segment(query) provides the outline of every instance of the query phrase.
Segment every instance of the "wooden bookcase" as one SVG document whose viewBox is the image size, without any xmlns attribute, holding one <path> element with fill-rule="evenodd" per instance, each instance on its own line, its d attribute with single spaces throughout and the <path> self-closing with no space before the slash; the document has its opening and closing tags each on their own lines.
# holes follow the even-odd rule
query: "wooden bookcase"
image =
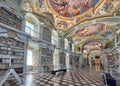
<svg viewBox="0 0 120 86">
<path fill-rule="evenodd" d="M 64 52 L 60 52 L 60 61 L 61 69 L 64 68 L 66 68 L 66 54 Z"/>
<path fill-rule="evenodd" d="M 46 27 L 44 27 L 43 30 L 42 36 L 44 41 L 46 41 L 50 43 L 51 43 L 52 39 L 51 37 L 52 35 L 52 31 Z"/>
<path fill-rule="evenodd" d="M 107 64 L 108 68 L 109 68 L 113 70 L 117 70 L 119 66 L 119 61 L 118 63 L 119 59 L 119 55 L 117 50 L 115 50 L 111 52 L 110 55 L 107 55 Z"/>
<path fill-rule="evenodd" d="M 0 7 L 0 23 L 3 23 L 4 24 L 12 27 L 19 30 L 22 30 L 22 18 L 18 15 L 17 15 L 14 13 L 13 13 L 6 8 L 4 7 Z"/>
<path fill-rule="evenodd" d="M 74 62 L 75 68 L 79 68 L 79 57 L 76 53 L 74 56 Z"/>
<path fill-rule="evenodd" d="M 53 55 L 52 57 L 53 53 L 52 55 L 52 50 L 51 50 L 47 48 L 42 48 L 41 53 L 41 64 L 43 68 L 44 73 L 45 72 L 48 72 L 52 70 L 53 70 Z"/>
<path fill-rule="evenodd" d="M 10 57 L 11 59 L 11 67 L 14 68 L 17 73 L 23 73 L 24 61 L 24 43 L 15 39 L 10 37 L 6 37 L 0 36 L 0 71 L 2 72 L 7 71 L 10 67 L 9 68 Z"/>
</svg>

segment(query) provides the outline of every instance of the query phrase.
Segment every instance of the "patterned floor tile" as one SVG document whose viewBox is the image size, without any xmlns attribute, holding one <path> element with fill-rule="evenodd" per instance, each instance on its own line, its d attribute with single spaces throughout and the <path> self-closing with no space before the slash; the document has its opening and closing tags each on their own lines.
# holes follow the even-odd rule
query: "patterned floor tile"
<svg viewBox="0 0 120 86">
<path fill-rule="evenodd" d="M 7 80 L 4 84 L 3 86 L 104 86 L 103 80 L 100 74 L 97 73 L 97 74 L 94 72 L 95 73 L 91 72 L 91 73 L 87 71 L 75 70 L 70 70 L 70 71 L 64 74 L 61 73 L 57 75 L 53 75 L 49 73 L 39 74 L 41 73 L 29 73 L 25 75 L 24 74 L 21 78 L 23 81 L 22 85 L 18 85 L 20 84 L 15 80 Z"/>
</svg>

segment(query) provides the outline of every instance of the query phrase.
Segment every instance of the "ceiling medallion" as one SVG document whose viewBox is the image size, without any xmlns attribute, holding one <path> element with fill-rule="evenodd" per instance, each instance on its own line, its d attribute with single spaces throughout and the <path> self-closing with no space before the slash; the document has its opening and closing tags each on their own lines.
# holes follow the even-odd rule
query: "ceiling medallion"
<svg viewBox="0 0 120 86">
<path fill-rule="evenodd" d="M 56 15 L 66 18 L 64 17 L 69 18 L 74 18 L 72 17 L 81 16 L 79 15 L 83 14 L 89 10 L 97 4 L 100 0 L 48 0 L 48 4 L 49 6 L 52 10 L 52 12 L 53 10 Z"/>
</svg>

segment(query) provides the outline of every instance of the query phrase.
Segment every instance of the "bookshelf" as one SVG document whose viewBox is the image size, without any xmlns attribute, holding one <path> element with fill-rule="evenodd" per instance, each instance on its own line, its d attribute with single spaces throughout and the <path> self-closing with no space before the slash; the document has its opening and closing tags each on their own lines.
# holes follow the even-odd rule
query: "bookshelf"
<svg viewBox="0 0 120 86">
<path fill-rule="evenodd" d="M 46 41 L 50 43 L 51 43 L 52 37 L 51 38 L 52 32 L 49 28 L 45 27 L 44 26 L 42 36 L 44 41 Z"/>
<path fill-rule="evenodd" d="M 65 47 L 64 43 L 65 43 L 64 39 L 59 39 L 60 44 L 58 45 L 62 48 L 60 49 L 64 49 Z"/>
<path fill-rule="evenodd" d="M 19 15 L 15 15 L 17 14 L 11 12 L 11 11 L 4 7 L 1 7 L 0 5 L 0 23 L 3 23 L 4 24 L 12 27 L 19 30 L 22 30 L 22 19 Z"/>
<path fill-rule="evenodd" d="M 117 70 L 119 66 L 119 55 L 117 51 L 118 50 L 115 50 L 113 51 L 107 55 L 107 65 L 108 69 L 113 70 Z"/>
<path fill-rule="evenodd" d="M 53 68 L 53 61 L 52 50 L 51 50 L 47 48 L 42 48 L 41 51 L 41 62 L 43 69 L 44 72 L 48 72 L 52 70 Z"/>
<path fill-rule="evenodd" d="M 71 53 L 69 57 L 70 57 L 70 66 L 73 66 L 74 64 L 73 60 L 74 58 L 74 57 Z"/>
<path fill-rule="evenodd" d="M 11 59 L 11 67 L 15 69 L 16 72 L 20 74 L 21 73 L 23 73 L 24 61 L 24 43 L 15 39 L 10 37 L 6 37 L 0 36 L 0 71 L 2 72 L 6 71 L 10 68 L 9 65 L 10 57 Z"/>
<path fill-rule="evenodd" d="M 76 53 L 74 56 L 74 62 L 75 68 L 79 68 L 79 57 Z"/>
<path fill-rule="evenodd" d="M 64 68 L 66 68 L 66 54 L 64 52 L 60 52 L 60 61 L 61 69 Z"/>
<path fill-rule="evenodd" d="M 70 41 L 69 46 L 69 50 L 72 51 L 72 43 Z"/>
</svg>

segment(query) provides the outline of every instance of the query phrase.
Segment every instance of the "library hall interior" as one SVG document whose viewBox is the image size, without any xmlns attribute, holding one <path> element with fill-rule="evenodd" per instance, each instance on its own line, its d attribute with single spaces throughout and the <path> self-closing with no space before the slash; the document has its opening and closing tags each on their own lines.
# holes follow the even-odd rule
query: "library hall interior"
<svg viewBox="0 0 120 86">
<path fill-rule="evenodd" d="M 0 0 L 0 86 L 120 86 L 120 0 Z"/>
</svg>

